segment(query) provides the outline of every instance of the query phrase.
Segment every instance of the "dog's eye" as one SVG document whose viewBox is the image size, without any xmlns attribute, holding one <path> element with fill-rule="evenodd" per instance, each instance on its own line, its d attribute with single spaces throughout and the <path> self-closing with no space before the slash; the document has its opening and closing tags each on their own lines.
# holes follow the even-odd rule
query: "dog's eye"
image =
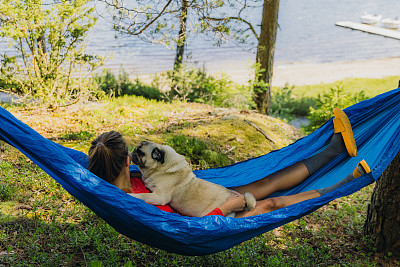
<svg viewBox="0 0 400 267">
<path fill-rule="evenodd" d="M 164 162 L 164 151 L 161 150 L 157 148 L 154 148 L 152 152 L 152 158 L 163 164 Z"/>
</svg>

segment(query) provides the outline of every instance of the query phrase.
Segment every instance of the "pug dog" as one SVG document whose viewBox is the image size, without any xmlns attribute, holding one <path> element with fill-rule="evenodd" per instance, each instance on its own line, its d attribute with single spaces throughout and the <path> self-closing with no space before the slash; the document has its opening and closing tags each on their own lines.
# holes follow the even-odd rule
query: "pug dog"
<svg viewBox="0 0 400 267">
<path fill-rule="evenodd" d="M 233 194 L 238 193 L 222 186 L 197 178 L 192 171 L 191 167 L 184 157 L 176 152 L 173 148 L 167 145 L 161 145 L 147 141 L 142 141 L 132 152 L 132 160 L 140 169 L 145 186 L 152 192 L 150 193 L 140 193 L 138 194 L 130 193 L 131 196 L 141 199 L 150 204 L 157 205 L 163 205 L 168 204 L 175 210 L 183 215 L 195 217 L 205 216 L 213 210 L 223 204 Z M 246 210 L 250 210 L 255 207 L 256 201 L 253 195 L 245 192 L 244 196 L 246 201 Z M 233 217 L 234 213 L 228 216 Z"/>
</svg>

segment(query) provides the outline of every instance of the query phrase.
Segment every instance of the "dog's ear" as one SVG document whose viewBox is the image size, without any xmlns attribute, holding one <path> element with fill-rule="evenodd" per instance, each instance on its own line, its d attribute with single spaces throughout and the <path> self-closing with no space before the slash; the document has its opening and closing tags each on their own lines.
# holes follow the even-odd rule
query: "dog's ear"
<svg viewBox="0 0 400 267">
<path fill-rule="evenodd" d="M 156 147 L 157 148 L 154 148 L 151 154 L 152 158 L 157 161 L 163 164 L 164 162 L 164 160 L 165 152 Z"/>
</svg>

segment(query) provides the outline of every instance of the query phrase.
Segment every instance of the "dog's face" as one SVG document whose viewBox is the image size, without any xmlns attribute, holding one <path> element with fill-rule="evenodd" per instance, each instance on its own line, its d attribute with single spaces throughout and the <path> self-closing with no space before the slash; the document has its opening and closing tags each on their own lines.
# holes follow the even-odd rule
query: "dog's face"
<svg viewBox="0 0 400 267">
<path fill-rule="evenodd" d="M 146 166 L 162 164 L 165 162 L 165 152 L 158 147 L 157 144 L 151 142 L 145 141 L 143 141 L 139 143 L 139 144 L 134 150 L 132 153 L 132 159 L 133 163 L 134 163 L 140 167 L 146 168 Z"/>
<path fill-rule="evenodd" d="M 165 172 L 172 172 L 184 167 L 184 166 L 188 164 L 183 156 L 177 153 L 172 147 L 165 145 L 160 145 L 152 142 L 146 141 L 141 141 L 132 153 L 132 159 L 133 163 L 139 166 L 142 171 L 149 170 L 157 170 Z"/>
</svg>

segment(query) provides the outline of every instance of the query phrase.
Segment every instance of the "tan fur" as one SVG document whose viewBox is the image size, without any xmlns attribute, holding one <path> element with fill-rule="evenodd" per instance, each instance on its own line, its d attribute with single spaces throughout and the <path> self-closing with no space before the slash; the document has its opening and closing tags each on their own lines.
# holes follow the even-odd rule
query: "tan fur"
<svg viewBox="0 0 400 267">
<path fill-rule="evenodd" d="M 197 217 L 204 216 L 217 207 L 221 206 L 231 196 L 232 191 L 222 186 L 197 178 L 193 172 L 190 166 L 182 155 L 178 154 L 174 149 L 169 146 L 156 144 L 151 142 L 141 142 L 133 153 L 133 158 L 140 158 L 139 167 L 142 173 L 142 178 L 146 187 L 153 193 L 133 194 L 130 195 L 141 199 L 148 203 L 156 205 L 161 205 L 170 204 L 172 208 L 181 214 L 189 216 L 195 216 Z M 153 159 L 152 152 L 155 147 L 164 152 L 164 161 L 163 163 Z M 255 207 L 256 201 L 250 193 L 246 193 L 245 197 L 248 211 Z M 145 155 L 134 155 L 138 148 Z"/>
</svg>

